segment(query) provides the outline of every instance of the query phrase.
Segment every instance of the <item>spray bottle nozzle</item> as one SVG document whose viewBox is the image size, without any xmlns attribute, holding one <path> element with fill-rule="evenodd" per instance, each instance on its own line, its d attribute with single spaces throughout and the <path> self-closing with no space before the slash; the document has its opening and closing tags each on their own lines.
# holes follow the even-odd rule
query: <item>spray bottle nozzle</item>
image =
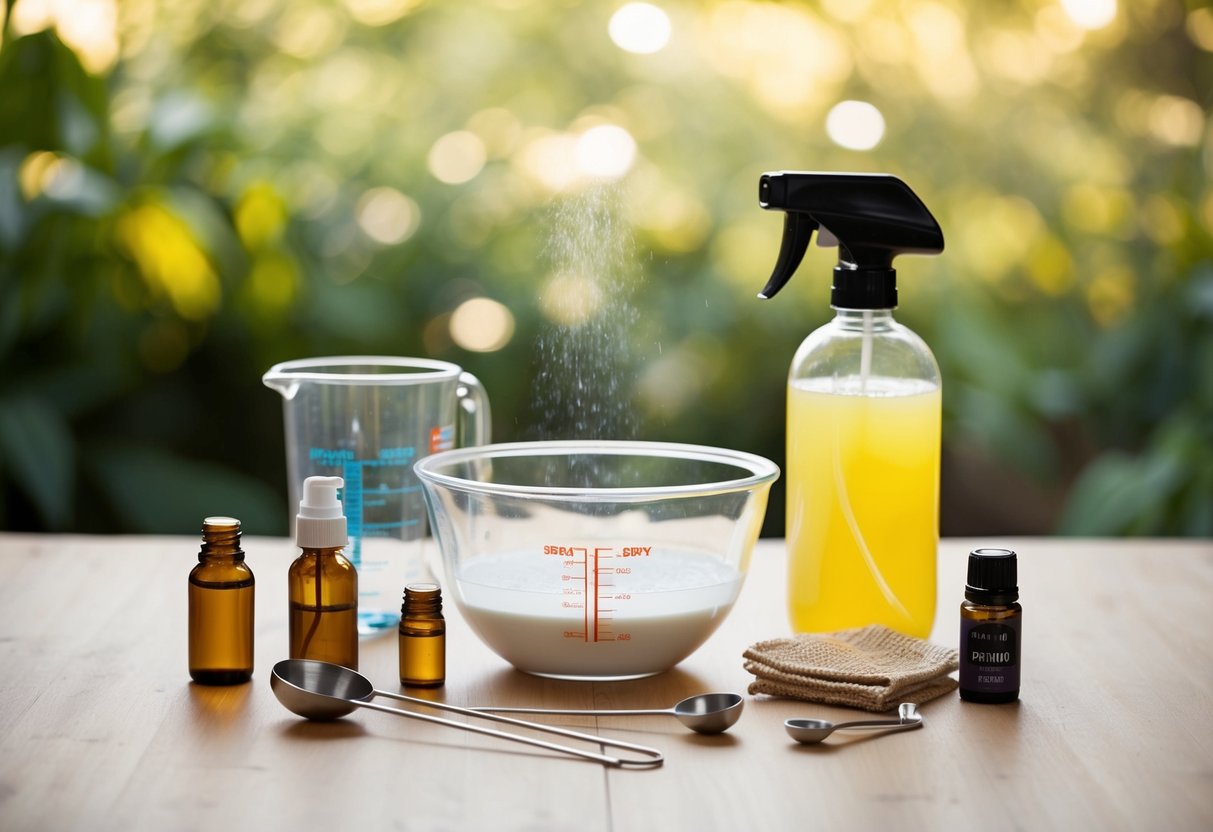
<svg viewBox="0 0 1213 832">
<path fill-rule="evenodd" d="M 834 271 L 832 306 L 853 309 L 893 308 L 896 304 L 894 257 L 905 253 L 939 254 L 945 246 L 941 229 L 924 204 L 905 183 L 892 175 L 874 174 L 798 172 L 774 172 L 762 174 L 759 185 L 759 203 L 764 209 L 786 211 L 783 239 L 778 261 L 760 297 L 771 298 L 791 278 L 804 256 L 813 232 L 819 229 L 819 245 L 838 244 L 840 261 Z"/>
<path fill-rule="evenodd" d="M 343 546 L 347 543 L 347 524 L 342 505 L 337 496 L 337 491 L 344 485 L 342 477 L 312 476 L 304 480 L 296 523 L 297 544 L 304 548 L 327 548 Z"/>
</svg>

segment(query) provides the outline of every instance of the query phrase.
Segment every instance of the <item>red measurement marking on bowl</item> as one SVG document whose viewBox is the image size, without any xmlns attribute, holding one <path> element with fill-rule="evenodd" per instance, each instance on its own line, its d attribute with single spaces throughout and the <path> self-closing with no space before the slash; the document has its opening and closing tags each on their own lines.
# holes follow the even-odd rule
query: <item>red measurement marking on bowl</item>
<svg viewBox="0 0 1213 832">
<path fill-rule="evenodd" d="M 606 547 L 584 547 L 553 545 L 544 545 L 542 554 L 563 558 L 562 587 L 562 608 L 582 610 L 582 630 L 565 630 L 562 636 L 587 642 L 630 641 L 631 634 L 614 630 L 614 615 L 621 605 L 631 601 L 631 594 L 620 590 L 615 576 L 630 575 L 633 568 L 628 564 L 652 555 L 652 546 Z"/>
</svg>

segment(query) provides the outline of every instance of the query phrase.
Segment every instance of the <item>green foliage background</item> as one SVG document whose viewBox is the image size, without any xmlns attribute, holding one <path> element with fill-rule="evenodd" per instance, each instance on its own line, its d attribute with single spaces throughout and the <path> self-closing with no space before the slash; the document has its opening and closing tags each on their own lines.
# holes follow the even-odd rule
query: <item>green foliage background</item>
<svg viewBox="0 0 1213 832">
<path fill-rule="evenodd" d="M 631 271 L 627 406 L 641 437 L 733 446 L 783 461 L 784 376 L 798 341 L 826 319 L 830 252 L 812 251 L 797 279 L 773 302 L 754 300 L 777 253 L 780 218 L 757 209 L 757 176 L 770 169 L 877 170 L 902 175 L 937 213 L 949 245 L 944 257 L 901 262 L 901 318 L 933 345 L 945 379 L 944 533 L 1213 534 L 1213 55 L 1213 14 L 1196 3 L 1156 0 L 1122 3 L 1110 25 L 1084 32 L 1052 1 L 871 0 L 867 2 L 661 2 L 674 24 L 669 46 L 654 55 L 628 54 L 607 36 L 613 4 L 527 0 L 286 0 L 92 3 L 113 16 L 105 26 L 47 20 L 9 0 L 0 59 L 0 528 L 88 532 L 192 532 L 205 514 L 234 513 L 251 533 L 285 533 L 287 512 L 280 402 L 259 377 L 275 361 L 327 354 L 422 354 L 454 361 L 482 377 L 494 405 L 495 440 L 528 439 L 534 427 L 539 334 L 549 329 L 554 211 L 579 194 L 542 183 L 544 141 L 606 122 L 625 127 L 638 142 L 638 161 L 615 187 L 612 217 L 633 239 L 625 262 L 604 254 L 602 264 Z M 465 351 L 449 336 L 449 316 L 466 299 L 484 296 L 502 303 L 514 316 L 513 338 L 494 352 Z M 823 126 L 831 106 L 847 98 L 872 102 L 886 118 L 884 141 L 865 153 L 834 144 Z M 450 185 L 431 174 L 430 149 L 454 130 L 478 136 L 486 163 L 470 181 Z M 359 222 L 370 196 L 385 188 L 417 211 L 411 235 L 392 245 L 376 241 Z M 782 530 L 782 491 L 775 491 L 766 533 Z"/>
</svg>

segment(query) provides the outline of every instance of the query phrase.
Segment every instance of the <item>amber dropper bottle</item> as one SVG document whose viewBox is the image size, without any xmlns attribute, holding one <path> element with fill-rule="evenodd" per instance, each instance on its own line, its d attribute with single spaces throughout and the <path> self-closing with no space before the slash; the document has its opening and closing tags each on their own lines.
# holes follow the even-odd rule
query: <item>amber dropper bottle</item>
<svg viewBox="0 0 1213 832">
<path fill-rule="evenodd" d="M 310 477 L 305 480 L 296 523 L 296 543 L 303 551 L 290 567 L 288 573 L 289 619 L 289 656 L 293 659 L 308 659 L 333 663 L 353 669 L 358 667 L 357 603 L 358 595 L 356 567 L 341 552 L 347 541 L 346 520 L 336 492 L 344 484 L 340 477 Z"/>
<path fill-rule="evenodd" d="M 437 585 L 428 583 L 406 585 L 399 628 L 399 663 L 400 681 L 403 686 L 432 687 L 442 686 L 445 681 L 445 622 L 442 612 L 441 590 Z"/>
<path fill-rule="evenodd" d="M 253 672 L 254 574 L 244 562 L 245 556 L 240 546 L 241 525 L 239 520 L 229 517 L 207 517 L 202 526 L 203 542 L 198 556 L 199 562 L 190 572 L 188 584 L 188 626 L 189 672 L 195 682 L 210 685 L 231 685 L 249 681 Z"/>
</svg>

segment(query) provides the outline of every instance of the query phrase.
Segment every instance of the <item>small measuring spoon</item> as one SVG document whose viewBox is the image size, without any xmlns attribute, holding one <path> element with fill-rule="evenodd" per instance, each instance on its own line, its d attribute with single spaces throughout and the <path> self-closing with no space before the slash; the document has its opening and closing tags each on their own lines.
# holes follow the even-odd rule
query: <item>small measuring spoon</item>
<svg viewBox="0 0 1213 832">
<path fill-rule="evenodd" d="M 786 732 L 799 743 L 808 744 L 819 743 L 836 730 L 882 728 L 891 732 L 915 729 L 923 726 L 923 718 L 918 712 L 915 704 L 906 702 L 899 705 L 899 718 L 895 720 L 872 720 L 856 721 L 836 724 L 823 720 L 799 718 L 789 719 L 784 722 Z"/>
<path fill-rule="evenodd" d="M 325 721 L 342 717 L 361 707 L 540 747 L 618 767 L 623 766 L 648 767 L 662 765 L 663 755 L 657 749 L 546 725 L 500 716 L 442 703 L 375 689 L 369 680 L 354 670 L 326 662 L 290 659 L 278 662 L 272 669 L 271 686 L 277 698 L 288 710 L 307 719 Z M 642 758 L 622 758 L 564 746 L 538 739 L 378 704 L 368 700 L 380 696 L 558 735 L 637 752 Z"/>
<path fill-rule="evenodd" d="M 485 712 L 506 713 L 607 716 L 655 715 L 673 715 L 685 726 L 696 732 L 709 735 L 722 733 L 736 723 L 741 714 L 744 703 L 742 696 L 734 693 L 705 693 L 686 698 L 667 709 L 615 710 L 595 710 L 477 707 L 471 709 Z"/>
</svg>

